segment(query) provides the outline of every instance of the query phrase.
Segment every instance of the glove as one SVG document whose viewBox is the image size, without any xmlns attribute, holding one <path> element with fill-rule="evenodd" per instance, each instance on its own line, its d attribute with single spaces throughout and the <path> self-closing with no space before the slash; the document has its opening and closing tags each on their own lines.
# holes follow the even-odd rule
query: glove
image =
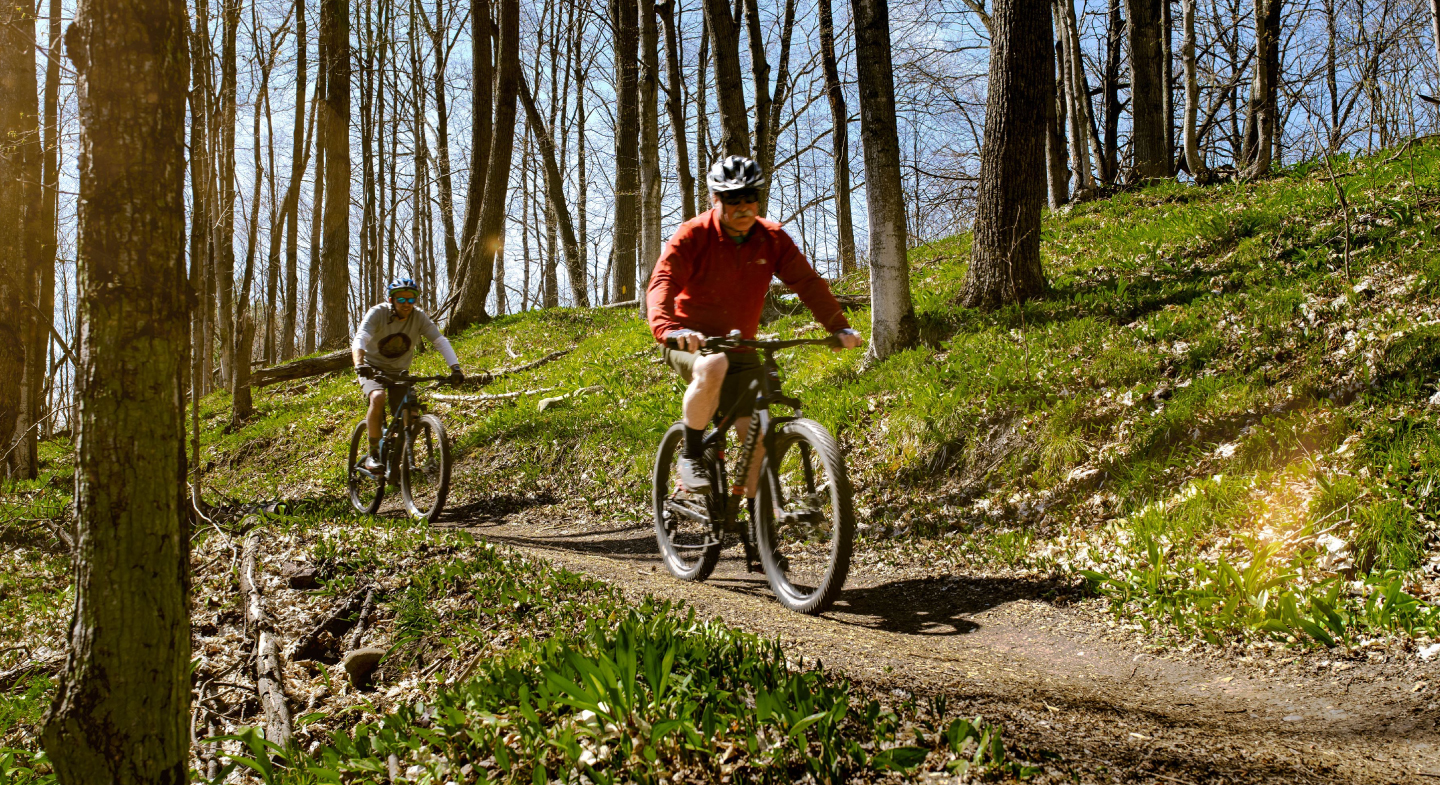
<svg viewBox="0 0 1440 785">
<path fill-rule="evenodd" d="M 449 379 L 449 384 L 459 384 L 465 382 L 465 376 L 459 364 L 450 367 L 452 372 Z"/>
<path fill-rule="evenodd" d="M 376 370 L 374 367 L 367 365 L 360 365 L 355 367 L 355 370 L 358 377 L 368 379 L 373 379 L 375 375 Z"/>
</svg>

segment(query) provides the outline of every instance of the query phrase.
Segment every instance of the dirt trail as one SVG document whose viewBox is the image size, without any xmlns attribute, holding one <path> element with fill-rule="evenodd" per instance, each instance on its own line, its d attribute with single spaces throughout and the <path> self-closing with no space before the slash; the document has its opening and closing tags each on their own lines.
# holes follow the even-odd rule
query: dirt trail
<svg viewBox="0 0 1440 785">
<path fill-rule="evenodd" d="M 1035 582 L 941 574 L 898 580 L 852 578 L 832 611 L 817 619 L 788 612 L 775 601 L 763 576 L 746 573 L 738 548 L 728 548 L 714 576 L 701 585 L 677 581 L 662 568 L 651 528 L 633 523 L 603 523 L 546 505 L 485 516 L 461 510 L 449 520 L 484 538 L 530 551 L 567 567 L 613 582 L 628 594 L 682 600 L 699 612 L 766 636 L 779 636 L 794 655 L 817 659 L 873 689 L 948 695 L 952 714 L 977 713 L 1005 722 L 1008 737 L 1025 749 L 1058 752 L 1069 774 L 1084 782 L 1220 783 L 1225 782 L 1440 782 L 1440 709 L 1433 687 L 1396 667 L 1361 665 L 1340 673 L 1311 659 L 1289 667 L 1171 654 L 1160 657 L 1106 639 L 1106 620 L 1041 601 L 1046 586 Z M 1440 688 L 1440 668 L 1430 668 L 1428 681 Z"/>
</svg>

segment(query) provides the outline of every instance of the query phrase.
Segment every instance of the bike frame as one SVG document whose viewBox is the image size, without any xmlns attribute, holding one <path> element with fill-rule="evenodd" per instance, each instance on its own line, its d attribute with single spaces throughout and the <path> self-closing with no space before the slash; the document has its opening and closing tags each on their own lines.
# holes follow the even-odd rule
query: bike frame
<svg viewBox="0 0 1440 785">
<path fill-rule="evenodd" d="M 381 376 L 376 379 L 386 386 L 387 396 L 392 391 L 403 387 L 404 393 L 399 396 L 392 409 L 378 445 L 378 450 L 382 460 L 387 454 L 387 450 L 392 447 L 394 438 L 403 434 L 409 426 L 409 414 L 411 410 L 420 408 L 419 398 L 414 394 L 414 384 L 425 381 L 440 381 L 446 378 L 441 376 L 431 377 L 413 377 L 397 379 Z"/>
</svg>

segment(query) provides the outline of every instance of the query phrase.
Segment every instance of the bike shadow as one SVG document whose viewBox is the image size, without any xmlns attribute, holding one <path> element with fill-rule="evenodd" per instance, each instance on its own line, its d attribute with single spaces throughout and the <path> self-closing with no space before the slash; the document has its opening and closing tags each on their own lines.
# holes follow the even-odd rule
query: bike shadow
<svg viewBox="0 0 1440 785">
<path fill-rule="evenodd" d="M 457 527 L 504 523 L 509 516 L 532 508 L 556 505 L 560 499 L 548 491 L 543 491 L 535 494 L 500 494 L 483 497 L 461 504 L 445 506 L 439 521 Z"/>
<path fill-rule="evenodd" d="M 1053 581 L 1020 579 L 944 576 L 894 581 L 878 585 L 844 590 L 826 616 L 845 624 L 910 635 L 954 635 L 975 632 L 982 626 L 971 617 L 1007 603 L 1026 600 L 1044 600 L 1054 596 L 1057 586 Z"/>
</svg>

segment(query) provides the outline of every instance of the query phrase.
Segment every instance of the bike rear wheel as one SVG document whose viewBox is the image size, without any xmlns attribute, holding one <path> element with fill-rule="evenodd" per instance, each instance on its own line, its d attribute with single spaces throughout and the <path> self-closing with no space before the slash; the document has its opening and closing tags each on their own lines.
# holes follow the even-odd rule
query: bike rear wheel
<svg viewBox="0 0 1440 785">
<path fill-rule="evenodd" d="M 719 533 L 713 523 L 716 514 L 723 514 L 723 508 L 718 510 L 715 502 L 716 494 L 704 495 L 690 493 L 680 483 L 678 461 L 684 440 L 684 425 L 676 422 L 663 436 L 656 456 L 652 480 L 653 514 L 657 540 L 666 569 L 675 577 L 689 581 L 703 581 L 710 575 L 719 559 L 722 546 Z M 712 483 L 718 488 L 723 478 L 712 465 Z"/>
<path fill-rule="evenodd" d="M 851 487 L 838 443 L 822 425 L 806 418 L 781 424 L 775 433 L 773 453 L 766 455 L 759 496 L 759 520 L 755 523 L 754 540 L 768 580 L 779 601 L 788 609 L 805 614 L 817 614 L 827 610 L 839 594 L 847 577 L 853 548 L 855 525 Z"/>
<path fill-rule="evenodd" d="M 376 477 L 360 467 L 368 454 L 368 435 L 366 423 L 362 420 L 353 431 L 349 449 L 346 471 L 348 497 L 353 507 L 360 513 L 373 515 L 379 510 L 385 493 L 385 482 L 383 477 Z"/>
<path fill-rule="evenodd" d="M 413 422 L 406 437 L 401 465 L 401 484 L 402 496 L 408 511 L 414 517 L 428 522 L 438 519 L 446 500 L 450 470 L 450 456 L 448 438 L 442 421 L 434 414 L 424 414 Z"/>
</svg>

